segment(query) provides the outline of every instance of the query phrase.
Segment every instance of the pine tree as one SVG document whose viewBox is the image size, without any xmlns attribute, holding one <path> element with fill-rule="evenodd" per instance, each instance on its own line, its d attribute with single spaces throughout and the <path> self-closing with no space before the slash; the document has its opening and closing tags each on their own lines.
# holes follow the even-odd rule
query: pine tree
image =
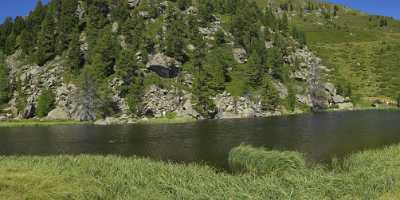
<svg viewBox="0 0 400 200">
<path fill-rule="evenodd" d="M 87 39 L 89 46 L 89 54 L 90 56 L 92 50 L 95 48 L 97 39 L 100 37 L 99 32 L 108 24 L 107 15 L 109 13 L 109 9 L 106 1 L 104 0 L 89 0 L 91 1 L 86 1 L 87 13 L 86 12 L 87 30 Z"/>
<path fill-rule="evenodd" d="M 278 48 L 274 47 L 269 51 L 270 58 L 269 61 L 269 66 L 271 66 L 272 70 L 272 76 L 277 79 L 281 79 L 279 80 L 283 81 L 283 64 L 281 51 Z"/>
<path fill-rule="evenodd" d="M 59 19 L 57 23 L 57 34 L 58 32 L 56 49 L 58 54 L 62 54 L 61 53 L 68 48 L 69 44 L 72 39 L 72 35 L 78 28 L 79 21 L 78 17 L 76 13 L 78 2 L 77 0 L 69 0 L 65 1 L 65 0 L 60 2 L 60 10 Z"/>
<path fill-rule="evenodd" d="M 131 49 L 122 49 L 119 54 L 116 66 L 116 75 L 120 77 L 123 80 L 124 84 L 122 85 L 121 92 L 123 96 L 130 90 L 131 86 L 132 83 L 136 80 L 137 74 L 136 75 L 138 68 L 139 70 L 139 65 L 137 60 L 136 57 L 136 52 Z"/>
<path fill-rule="evenodd" d="M 282 35 L 287 35 L 289 32 L 289 23 L 287 14 L 285 13 L 280 21 L 279 26 L 279 30 L 284 34 Z"/>
<path fill-rule="evenodd" d="M 71 40 L 67 53 L 67 62 L 71 72 L 77 74 L 82 67 L 84 63 L 84 61 L 80 46 L 80 39 L 79 30 L 77 30 L 71 34 Z"/>
<path fill-rule="evenodd" d="M 180 10 L 185 10 L 190 7 L 192 2 L 190 1 L 192 0 L 177 0 L 177 5 Z"/>
<path fill-rule="evenodd" d="M 144 40 L 144 35 L 143 33 L 145 29 L 144 19 L 143 19 L 139 16 L 137 12 L 135 12 L 131 18 L 125 21 L 125 23 L 123 27 L 122 28 L 122 33 L 125 37 L 125 41 L 129 46 L 129 48 L 132 48 L 137 51 L 138 50 L 143 46 Z"/>
<path fill-rule="evenodd" d="M 24 55 L 29 56 L 31 55 L 34 50 L 34 46 L 35 42 L 34 41 L 34 37 L 32 32 L 26 29 L 24 29 L 20 35 L 20 47 Z"/>
<path fill-rule="evenodd" d="M 280 103 L 280 99 L 279 94 L 274 85 L 273 84 L 271 79 L 267 77 L 264 81 L 262 96 L 262 108 L 267 111 L 276 111 Z"/>
<path fill-rule="evenodd" d="M 96 72 L 98 78 L 102 78 L 107 77 L 114 73 L 114 65 L 116 60 L 115 56 L 115 52 L 116 42 L 114 36 L 112 35 L 111 28 L 109 27 L 105 27 L 101 32 L 96 45 L 93 51 L 92 57 L 90 58 L 90 62 L 91 64 L 94 68 Z"/>
<path fill-rule="evenodd" d="M 42 24 L 42 26 L 41 30 L 38 35 L 37 48 L 38 48 L 36 54 L 36 59 L 37 64 L 42 65 L 50 59 L 55 56 L 55 24 L 53 16 L 49 13 L 45 18 Z"/>
<path fill-rule="evenodd" d="M 182 15 L 176 10 L 172 8 L 168 10 L 168 12 L 166 21 L 167 25 L 167 31 L 165 37 L 165 54 L 176 59 L 180 61 L 184 61 L 186 56 L 184 52 L 185 47 L 185 43 L 183 39 L 185 31 L 184 30 L 184 22 L 182 18 Z"/>
<path fill-rule="evenodd" d="M 47 115 L 54 107 L 55 100 L 55 96 L 52 92 L 51 90 L 46 89 L 42 91 L 38 98 L 36 113 L 36 117 L 37 116 L 41 118 L 47 116 Z"/>
<path fill-rule="evenodd" d="M 400 94 L 398 94 L 396 99 L 397 101 L 397 107 L 400 108 Z"/>
<path fill-rule="evenodd" d="M 8 77 L 8 71 L 4 61 L 5 58 L 2 52 L 0 52 L 0 105 L 7 103 L 9 99 L 10 95 Z"/>
<path fill-rule="evenodd" d="M 144 86 L 143 85 L 143 81 L 141 78 L 137 77 L 135 77 L 135 78 L 130 85 L 129 88 L 128 94 L 126 98 L 130 113 L 136 116 L 140 116 L 142 114 L 141 110 L 142 106 L 142 99 L 144 91 L 143 90 Z"/>
<path fill-rule="evenodd" d="M 210 82 L 210 77 L 204 72 L 206 71 L 201 70 L 200 72 L 196 73 L 195 79 L 193 85 L 192 92 L 194 96 L 193 102 L 193 106 L 196 111 L 200 113 L 203 117 L 208 118 L 212 118 L 215 116 L 216 112 L 216 107 L 212 99 L 210 98 L 213 96 L 213 92 L 210 88 L 208 83 Z"/>
<path fill-rule="evenodd" d="M 16 36 L 14 32 L 11 32 L 10 36 L 9 34 L 8 36 L 5 43 L 4 51 L 6 55 L 12 55 L 10 54 L 14 53 L 16 46 Z"/>
<path fill-rule="evenodd" d="M 290 84 L 288 87 L 288 98 L 287 96 L 288 106 L 289 109 L 292 113 L 295 110 L 296 106 L 296 96 L 293 86 Z"/>
</svg>

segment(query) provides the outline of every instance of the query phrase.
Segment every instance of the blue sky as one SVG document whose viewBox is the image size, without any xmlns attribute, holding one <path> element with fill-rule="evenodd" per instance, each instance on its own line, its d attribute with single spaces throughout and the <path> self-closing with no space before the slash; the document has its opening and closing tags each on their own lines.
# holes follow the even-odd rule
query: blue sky
<svg viewBox="0 0 400 200">
<path fill-rule="evenodd" d="M 25 16 L 35 7 L 36 3 L 39 0 L 0 0 L 0 23 L 2 23 L 3 22 L 5 18 L 10 16 L 14 18 L 14 17 L 19 16 Z M 46 3 L 50 0 L 42 0 L 42 2 Z"/>
<path fill-rule="evenodd" d="M 330 2 L 342 4 L 368 13 L 381 15 L 390 16 L 400 19 L 400 0 L 327 0 Z M 28 14 L 30 10 L 34 8 L 38 0 L 0 0 L 0 22 L 3 22 L 6 17 L 9 16 L 13 17 L 20 16 L 24 16 Z M 45 3 L 50 0 L 41 0 Z"/>
<path fill-rule="evenodd" d="M 367 13 L 379 15 L 390 16 L 400 20 L 400 0 L 326 0 L 329 2 L 341 4 Z"/>
</svg>

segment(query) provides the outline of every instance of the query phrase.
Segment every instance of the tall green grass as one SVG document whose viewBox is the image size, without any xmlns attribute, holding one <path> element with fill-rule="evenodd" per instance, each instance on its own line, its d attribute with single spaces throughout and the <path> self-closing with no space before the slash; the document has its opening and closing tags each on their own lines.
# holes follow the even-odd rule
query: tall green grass
<svg viewBox="0 0 400 200">
<path fill-rule="evenodd" d="M 342 164 L 334 166 L 329 170 L 323 166 L 303 167 L 303 161 L 295 161 L 296 165 L 286 164 L 301 158 L 300 154 L 287 152 L 282 154 L 276 152 L 268 154 L 265 150 L 242 146 L 231 152 L 239 151 L 249 153 L 254 160 L 259 158 L 267 163 L 274 162 L 273 167 L 267 169 L 291 169 L 286 173 L 268 173 L 262 174 L 248 173 L 232 174 L 219 172 L 211 167 L 193 164 L 178 164 L 155 161 L 132 157 L 128 158 L 115 156 L 91 156 L 87 155 L 73 156 L 0 156 L 0 199 L 18 200 L 22 199 L 37 200 L 47 199 L 58 200 L 91 199 L 108 200 L 153 199 L 157 200 L 172 199 L 253 199 L 257 200 L 274 199 L 399 199 L 400 163 L 400 145 L 378 150 L 373 150 L 359 153 L 349 156 Z M 286 160 L 282 163 L 275 160 Z M 261 164 L 255 166 L 264 168 Z M 267 159 L 262 156 L 267 155 Z"/>
<path fill-rule="evenodd" d="M 261 148 L 254 148 L 250 146 L 242 145 L 231 150 L 229 154 L 229 164 L 231 168 L 234 172 L 245 173 L 253 173 L 259 175 L 264 175 L 270 173 L 278 173 L 286 171 L 290 172 L 294 172 L 297 170 L 301 170 L 305 168 L 305 161 L 303 155 L 297 152 L 292 152 L 286 151 L 282 152 L 278 151 L 267 151 Z"/>
</svg>

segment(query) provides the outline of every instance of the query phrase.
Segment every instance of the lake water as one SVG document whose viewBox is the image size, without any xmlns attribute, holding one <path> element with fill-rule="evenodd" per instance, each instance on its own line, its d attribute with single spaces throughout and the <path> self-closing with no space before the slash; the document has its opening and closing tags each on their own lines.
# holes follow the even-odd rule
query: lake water
<svg viewBox="0 0 400 200">
<path fill-rule="evenodd" d="M 155 159 L 182 162 L 191 162 L 204 163 L 219 167 L 226 167 L 228 154 L 230 149 L 242 143 L 265 147 L 269 149 L 286 150 L 295 150 L 305 153 L 308 160 L 317 161 L 329 161 L 333 157 L 340 158 L 350 153 L 366 149 L 377 148 L 396 143 L 400 143 L 400 112 L 380 111 L 360 111 L 356 112 L 347 112 L 308 114 L 304 115 L 259 119 L 210 120 L 185 124 L 163 125 L 98 126 L 90 125 L 38 127 L 6 128 L 0 128 L 0 155 L 29 155 L 88 154 L 105 155 L 109 154 L 127 156 L 135 155 Z"/>
</svg>

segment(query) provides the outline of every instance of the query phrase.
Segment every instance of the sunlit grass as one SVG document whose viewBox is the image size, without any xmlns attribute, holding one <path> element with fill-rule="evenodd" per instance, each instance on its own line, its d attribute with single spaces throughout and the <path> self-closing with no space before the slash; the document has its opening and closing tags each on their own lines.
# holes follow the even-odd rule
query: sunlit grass
<svg viewBox="0 0 400 200">
<path fill-rule="evenodd" d="M 352 155 L 343 162 L 336 164 L 329 168 L 320 165 L 305 167 L 301 154 L 293 152 L 269 152 L 263 149 L 256 149 L 246 146 L 242 146 L 231 152 L 235 154 L 241 151 L 241 156 L 235 158 L 237 163 L 244 162 L 243 166 L 251 165 L 252 170 L 264 172 L 271 170 L 266 173 L 255 173 L 244 171 L 238 174 L 229 174 L 204 165 L 168 163 L 133 157 L 128 158 L 115 156 L 51 156 L 45 157 L 33 156 L 20 156 L 0 157 L 0 199 L 93 199 L 211 199 L 380 199 L 395 199 L 399 196 L 400 164 L 400 145 L 383 149 L 363 152 Z"/>
</svg>

